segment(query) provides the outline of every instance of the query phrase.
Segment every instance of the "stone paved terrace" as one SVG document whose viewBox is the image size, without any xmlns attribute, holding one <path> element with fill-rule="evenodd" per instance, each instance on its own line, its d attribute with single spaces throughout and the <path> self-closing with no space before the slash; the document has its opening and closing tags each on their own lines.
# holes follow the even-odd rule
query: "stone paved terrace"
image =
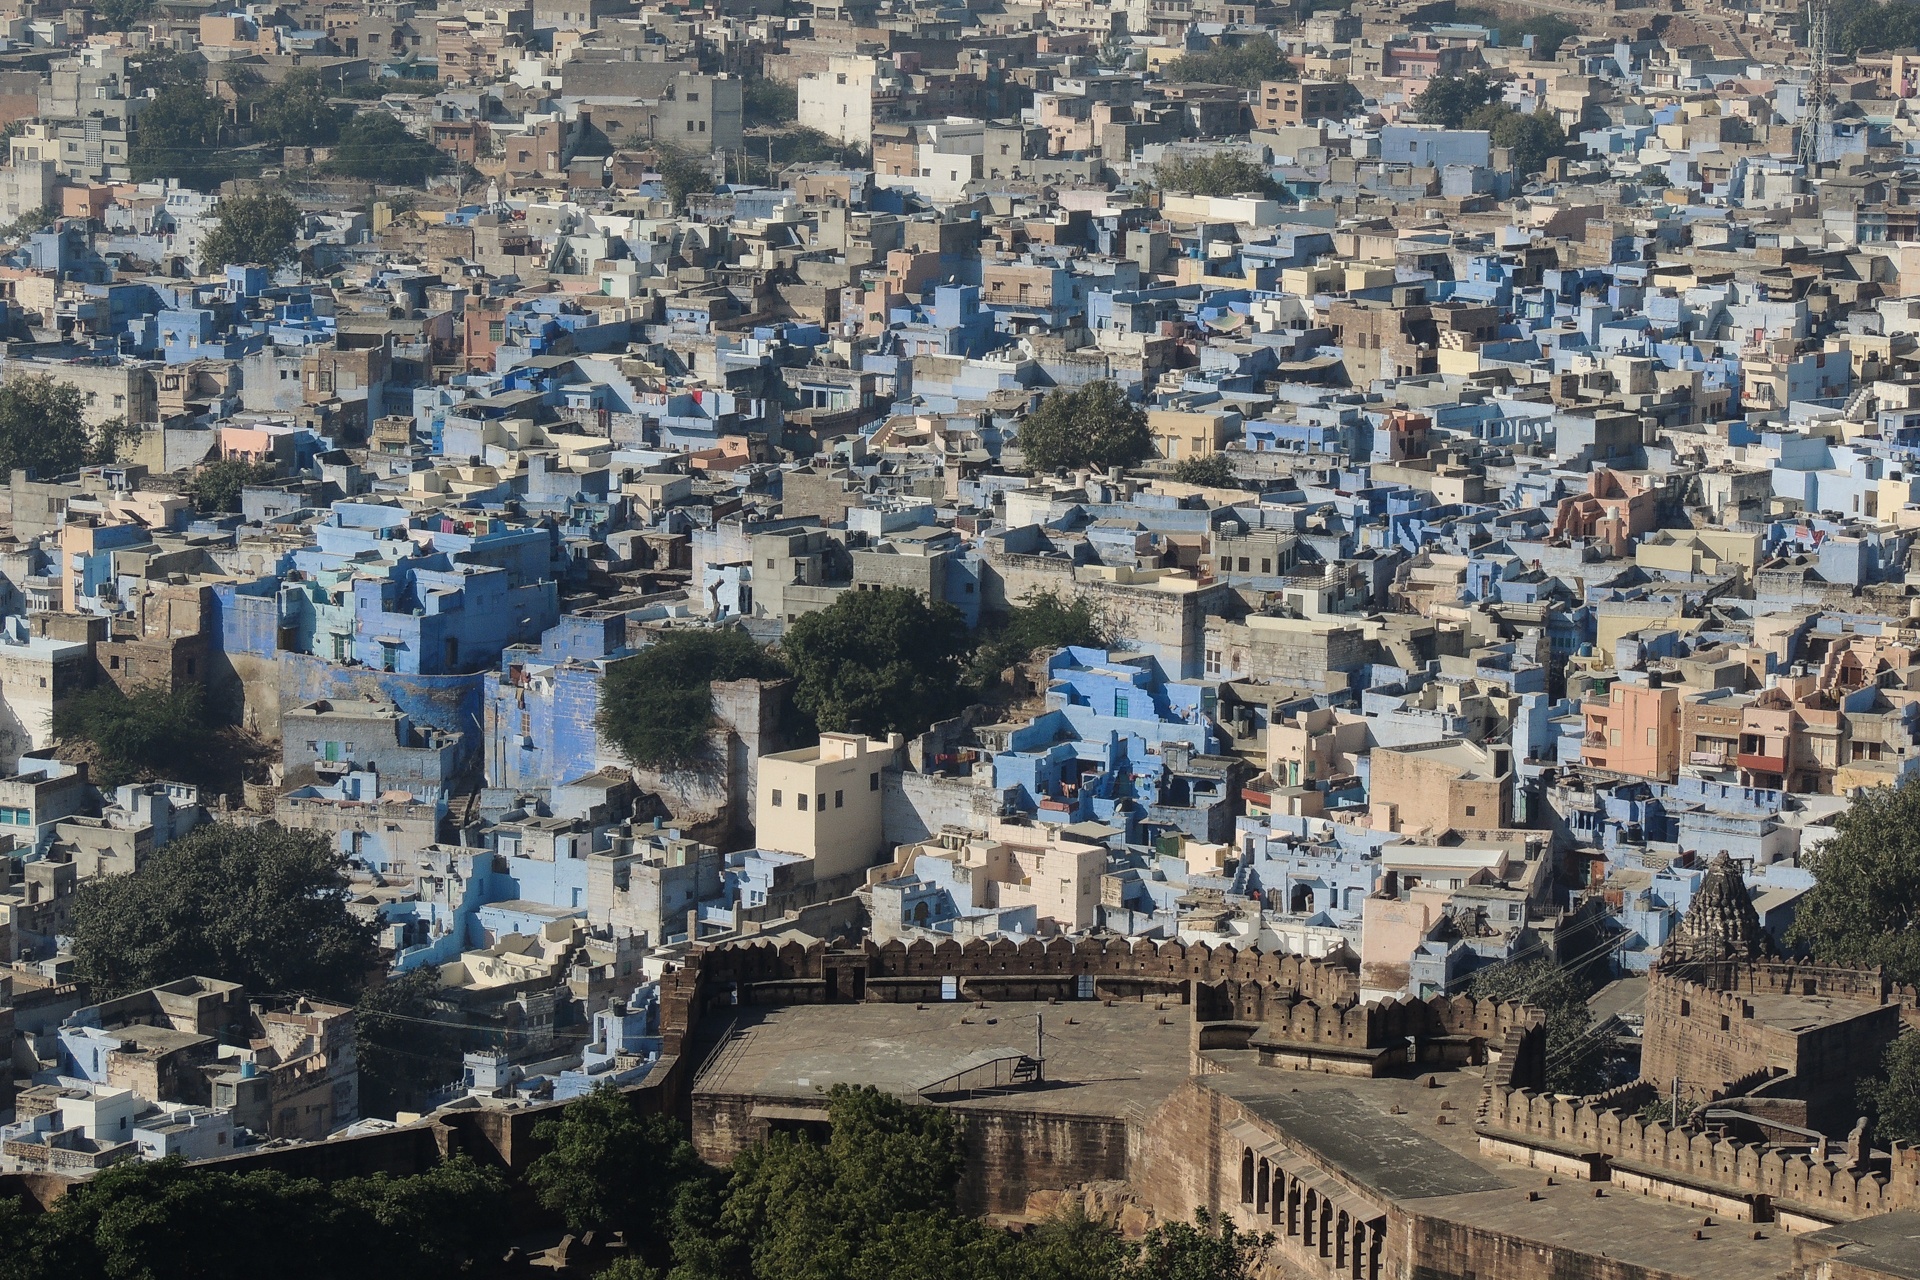
<svg viewBox="0 0 1920 1280">
<path fill-rule="evenodd" d="M 1153 1002 L 990 1003 L 984 1008 L 958 1001 L 916 1005 L 876 1003 L 743 1008 L 733 1042 L 720 1048 L 697 1079 L 694 1093 L 799 1099 L 820 1097 L 835 1083 L 869 1084 L 906 1098 L 917 1097 L 921 1088 L 997 1050 L 1033 1056 L 1037 1018 L 1045 1019 L 1045 1084 L 1007 1093 L 972 1096 L 967 1105 L 1116 1117 L 1141 1106 L 1151 1108 L 1188 1078 L 1190 1011 L 1174 1001 L 1161 1011 Z"/>
</svg>

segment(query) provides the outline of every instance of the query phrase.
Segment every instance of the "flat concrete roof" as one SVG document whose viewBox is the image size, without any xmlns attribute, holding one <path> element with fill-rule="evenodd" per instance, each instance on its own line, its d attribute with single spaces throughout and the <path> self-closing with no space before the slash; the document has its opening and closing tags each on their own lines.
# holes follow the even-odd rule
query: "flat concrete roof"
<svg viewBox="0 0 1920 1280">
<path fill-rule="evenodd" d="M 1816 1243 L 1836 1249 L 1847 1267 L 1871 1273 L 1875 1272 L 1907 1280 L 1920 1280 L 1920 1213 L 1899 1212 L 1834 1227 L 1803 1237 L 1809 1244 Z"/>
<path fill-rule="evenodd" d="M 1045 1083 L 1005 1094 L 972 1097 L 967 1106 L 1114 1116 L 1130 1105 L 1155 1106 L 1188 1079 L 1190 1010 L 1173 1003 L 1164 1013 L 1152 1003 L 1044 1002 L 989 1002 L 984 1009 L 962 1000 L 925 1005 L 871 1003 L 744 1008 L 737 1028 L 742 1037 L 720 1051 L 695 1083 L 694 1092 L 774 1098 L 820 1098 L 834 1083 L 865 1084 L 911 1100 L 926 1083 L 948 1077 L 991 1050 L 1034 1054 L 1037 1017 L 1045 1021 Z"/>
</svg>

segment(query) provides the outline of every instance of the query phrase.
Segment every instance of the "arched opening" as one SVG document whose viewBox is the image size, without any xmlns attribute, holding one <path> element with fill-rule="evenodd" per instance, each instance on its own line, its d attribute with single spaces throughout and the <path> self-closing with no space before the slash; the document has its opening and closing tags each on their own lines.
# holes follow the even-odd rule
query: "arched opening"
<svg viewBox="0 0 1920 1280">
<path fill-rule="evenodd" d="M 1295 883 L 1291 889 L 1289 909 L 1296 914 L 1310 914 L 1314 909 L 1314 893 L 1310 887 L 1301 883 Z"/>
<path fill-rule="evenodd" d="M 1250 1148 L 1245 1148 L 1243 1152 L 1241 1163 L 1241 1182 L 1240 1199 L 1243 1204 L 1252 1204 L 1254 1197 L 1254 1156 Z"/>
<path fill-rule="evenodd" d="M 1348 1213 L 1343 1209 L 1338 1212 L 1335 1225 L 1334 1242 L 1335 1267 L 1339 1268 L 1347 1266 L 1349 1247 L 1350 1222 Z"/>
<path fill-rule="evenodd" d="M 1265 1212 L 1268 1207 L 1271 1171 L 1268 1160 L 1262 1156 L 1258 1163 L 1256 1176 L 1254 1206 L 1256 1212 Z"/>
</svg>

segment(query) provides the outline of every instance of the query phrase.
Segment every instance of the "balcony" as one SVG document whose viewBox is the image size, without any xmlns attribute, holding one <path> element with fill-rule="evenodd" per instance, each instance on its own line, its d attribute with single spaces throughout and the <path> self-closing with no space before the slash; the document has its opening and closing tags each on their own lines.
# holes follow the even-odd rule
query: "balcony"
<svg viewBox="0 0 1920 1280">
<path fill-rule="evenodd" d="M 1774 756 L 1741 751 L 1736 757 L 1736 763 L 1740 769 L 1752 772 L 1785 775 L 1787 768 L 1787 760 L 1784 755 Z"/>
</svg>

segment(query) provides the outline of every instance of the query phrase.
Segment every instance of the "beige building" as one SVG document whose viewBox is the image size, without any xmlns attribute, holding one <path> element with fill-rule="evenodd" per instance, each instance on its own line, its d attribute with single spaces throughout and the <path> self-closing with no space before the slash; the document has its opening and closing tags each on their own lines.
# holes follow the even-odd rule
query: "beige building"
<svg viewBox="0 0 1920 1280">
<path fill-rule="evenodd" d="M 1411 834 L 1439 835 L 1447 831 L 1499 830 L 1510 826 L 1512 770 L 1510 749 L 1504 746 L 1482 746 L 1465 740 L 1394 748 L 1376 747 L 1369 753 L 1371 762 L 1369 791 L 1374 828 Z"/>
<path fill-rule="evenodd" d="M 86 684 L 91 653 L 89 644 L 36 636 L 17 641 L 0 641 L 0 771 L 13 772 L 23 754 L 50 746 L 52 739 L 52 721 L 55 704 L 82 690 Z"/>
<path fill-rule="evenodd" d="M 860 870 L 873 864 L 882 852 L 882 772 L 892 764 L 905 742 L 897 733 L 882 741 L 855 734 L 825 733 L 817 746 L 763 756 L 759 763 L 755 809 L 757 845 L 763 849 L 802 855 L 813 860 L 816 881 Z"/>
</svg>

